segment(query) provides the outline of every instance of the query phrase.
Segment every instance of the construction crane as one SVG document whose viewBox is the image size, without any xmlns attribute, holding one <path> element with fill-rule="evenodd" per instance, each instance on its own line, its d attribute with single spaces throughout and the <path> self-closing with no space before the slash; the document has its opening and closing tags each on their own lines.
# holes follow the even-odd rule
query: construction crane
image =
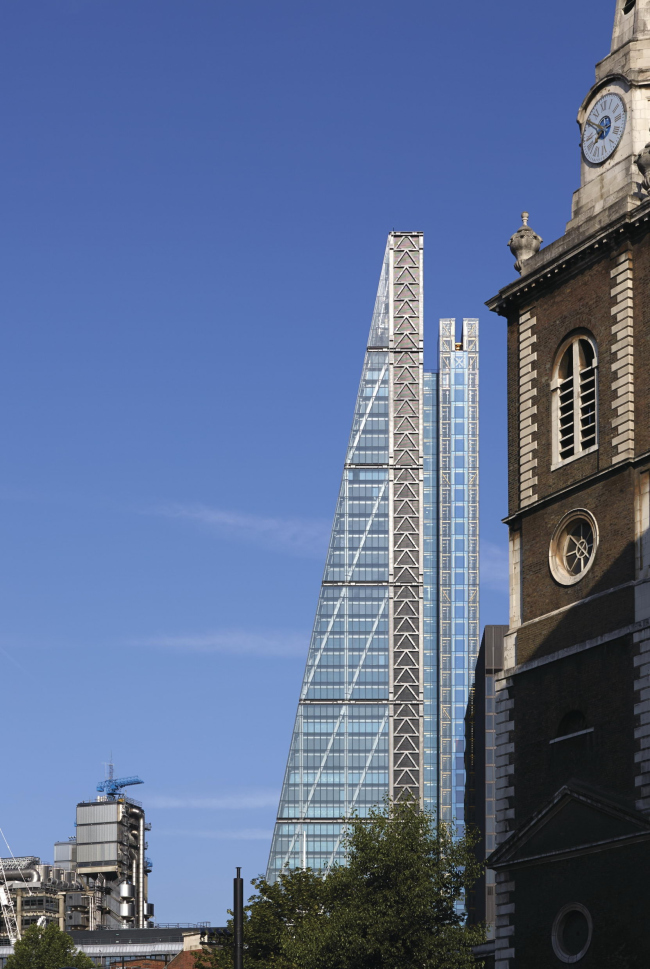
<svg viewBox="0 0 650 969">
<path fill-rule="evenodd" d="M 105 793 L 109 799 L 114 800 L 117 798 L 124 787 L 136 785 L 144 783 L 139 777 L 134 776 L 123 778 L 114 778 L 114 766 L 111 761 L 108 765 L 108 777 L 97 784 L 96 790 L 100 793 Z"/>
</svg>

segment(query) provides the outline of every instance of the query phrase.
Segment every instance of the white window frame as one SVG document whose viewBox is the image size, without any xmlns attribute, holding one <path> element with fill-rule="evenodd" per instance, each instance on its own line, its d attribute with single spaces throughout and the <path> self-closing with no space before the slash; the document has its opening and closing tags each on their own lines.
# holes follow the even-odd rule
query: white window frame
<svg viewBox="0 0 650 969">
<path fill-rule="evenodd" d="M 564 466 L 598 449 L 599 443 L 599 418 L 598 397 L 599 386 L 598 375 L 599 365 L 597 344 L 592 335 L 586 331 L 576 331 L 562 343 L 556 355 L 551 384 L 552 404 L 552 471 Z M 579 375 L 579 343 L 582 339 L 589 342 L 595 355 L 593 365 L 595 388 L 595 442 L 587 448 L 582 448 L 579 431 L 580 427 L 581 391 Z M 560 392 L 564 381 L 560 381 L 560 366 L 566 352 L 571 346 L 573 350 L 573 409 L 574 453 L 566 458 L 560 457 Z"/>
<path fill-rule="evenodd" d="M 554 579 L 560 584 L 566 586 L 574 585 L 581 581 L 591 569 L 594 563 L 599 544 L 599 531 L 597 521 L 591 512 L 583 508 L 576 508 L 566 513 L 557 524 L 549 548 L 549 567 Z M 565 547 L 565 535 L 572 523 L 579 519 L 585 519 L 591 527 L 593 538 L 593 546 L 591 556 L 587 565 L 582 571 L 576 574 L 569 573 L 566 568 L 564 559 Z"/>
</svg>

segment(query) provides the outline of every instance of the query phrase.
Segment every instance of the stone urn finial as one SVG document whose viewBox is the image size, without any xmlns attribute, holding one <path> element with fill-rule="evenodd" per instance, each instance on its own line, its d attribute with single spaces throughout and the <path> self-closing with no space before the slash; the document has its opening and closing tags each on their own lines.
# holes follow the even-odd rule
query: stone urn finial
<svg viewBox="0 0 650 969">
<path fill-rule="evenodd" d="M 521 275 L 523 271 L 523 266 L 525 262 L 539 251 L 543 239 L 532 230 L 528 225 L 528 212 L 522 212 L 522 225 L 510 239 L 507 244 L 516 259 L 514 267 Z"/>
<path fill-rule="evenodd" d="M 646 192 L 650 193 L 650 142 L 648 142 L 643 149 L 635 159 L 636 164 L 642 176 L 642 187 Z"/>
</svg>

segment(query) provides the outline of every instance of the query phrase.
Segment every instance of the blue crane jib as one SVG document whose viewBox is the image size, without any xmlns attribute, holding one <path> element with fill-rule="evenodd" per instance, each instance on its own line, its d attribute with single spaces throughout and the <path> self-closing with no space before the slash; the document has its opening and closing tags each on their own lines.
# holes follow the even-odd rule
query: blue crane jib
<svg viewBox="0 0 650 969">
<path fill-rule="evenodd" d="M 110 798 L 114 798 L 118 796 L 122 788 L 144 783 L 139 777 L 134 776 L 123 778 L 109 778 L 102 781 L 97 784 L 96 790 L 101 793 L 105 793 Z"/>
</svg>

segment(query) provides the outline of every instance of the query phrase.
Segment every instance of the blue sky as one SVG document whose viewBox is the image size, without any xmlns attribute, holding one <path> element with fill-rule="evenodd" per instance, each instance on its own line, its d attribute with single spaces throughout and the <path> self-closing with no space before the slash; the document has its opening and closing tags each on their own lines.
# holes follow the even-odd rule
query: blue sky
<svg viewBox="0 0 650 969">
<path fill-rule="evenodd" d="M 515 276 L 506 243 L 527 208 L 533 228 L 549 242 L 562 233 L 579 175 L 577 108 L 593 80 L 593 63 L 607 53 L 615 0 L 548 0 L 543 6 L 503 0 L 497 4 L 320 0 L 4 0 L 0 6 L 1 475 L 0 640 L 4 733 L 0 822 L 14 853 L 52 858 L 52 842 L 72 834 L 76 800 L 91 796 L 112 750 L 118 774 L 139 773 L 147 783 L 137 790 L 152 822 L 150 895 L 159 921 L 224 921 L 235 864 L 249 878 L 264 870 L 386 236 L 392 228 L 425 231 L 427 364 L 434 366 L 438 317 L 481 318 L 482 622 L 507 622 L 505 531 L 506 495 L 504 323 L 482 304 Z"/>
</svg>

